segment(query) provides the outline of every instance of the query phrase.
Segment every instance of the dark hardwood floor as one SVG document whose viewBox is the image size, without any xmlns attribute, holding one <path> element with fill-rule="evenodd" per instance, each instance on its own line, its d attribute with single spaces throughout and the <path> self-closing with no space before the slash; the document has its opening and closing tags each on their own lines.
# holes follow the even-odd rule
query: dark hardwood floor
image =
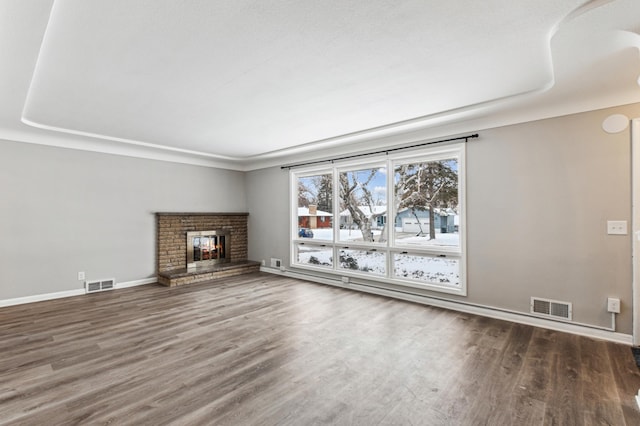
<svg viewBox="0 0 640 426">
<path fill-rule="evenodd" d="M 640 387 L 640 375 L 627 346 L 305 282 L 289 278 L 259 273 L 171 289 L 152 285 L 0 309 L 0 424 L 51 425 L 75 424 L 278 425 L 349 424 L 366 425 L 640 425 L 640 414 L 633 397 Z"/>
</svg>

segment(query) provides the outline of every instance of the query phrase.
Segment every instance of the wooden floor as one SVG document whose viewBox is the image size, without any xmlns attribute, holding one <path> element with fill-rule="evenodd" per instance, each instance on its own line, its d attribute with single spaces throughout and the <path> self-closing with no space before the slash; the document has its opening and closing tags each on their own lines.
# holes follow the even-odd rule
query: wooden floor
<svg viewBox="0 0 640 426">
<path fill-rule="evenodd" d="M 146 286 L 0 309 L 0 424 L 51 425 L 73 424 L 280 425 L 347 424 L 366 425 L 640 425 L 640 415 L 633 397 L 640 387 L 640 375 L 626 346 L 291 279 L 259 273 L 177 288 Z"/>
</svg>

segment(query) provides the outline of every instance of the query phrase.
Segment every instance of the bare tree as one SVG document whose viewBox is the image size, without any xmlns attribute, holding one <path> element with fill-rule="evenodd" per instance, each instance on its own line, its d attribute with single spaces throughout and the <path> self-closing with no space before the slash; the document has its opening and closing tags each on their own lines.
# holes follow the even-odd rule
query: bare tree
<svg viewBox="0 0 640 426">
<path fill-rule="evenodd" d="M 455 160 L 442 160 L 424 163 L 403 165 L 396 169 L 395 200 L 396 212 L 408 207 L 417 220 L 420 229 L 420 233 L 424 233 L 423 229 L 417 214 L 417 210 L 428 210 L 429 218 L 429 239 L 435 239 L 435 215 L 437 209 L 453 207 L 457 206 L 458 188 L 458 174 L 454 168 Z"/>
<path fill-rule="evenodd" d="M 367 242 L 373 242 L 372 223 L 387 212 L 381 212 L 375 213 L 373 195 L 369 189 L 369 185 L 378 172 L 377 169 L 372 169 L 366 178 L 359 182 L 357 172 L 343 172 L 339 174 L 340 190 L 340 198 L 346 208 L 349 212 L 353 221 L 358 227 L 362 234 L 363 240 Z M 369 207 L 370 216 L 367 216 L 366 212 L 359 208 L 363 206 Z"/>
<path fill-rule="evenodd" d="M 298 207 L 309 207 L 309 204 L 314 204 L 315 197 L 311 191 L 306 186 L 301 179 L 298 179 Z"/>
<path fill-rule="evenodd" d="M 419 192 L 422 167 L 422 164 L 405 164 L 396 168 L 395 172 L 397 177 L 394 187 L 394 204 L 396 207 L 396 214 L 405 209 L 409 209 L 415 218 L 420 230 L 419 234 L 423 234 L 422 224 L 417 214 L 417 210 L 425 210 L 425 204 L 424 199 Z"/>
<path fill-rule="evenodd" d="M 435 239 L 435 210 L 440 209 L 457 206 L 458 196 L 458 173 L 453 168 L 452 160 L 440 160 L 426 163 L 421 176 L 422 186 L 419 191 L 424 194 L 426 205 L 429 211 L 429 233 L 430 239 Z"/>
</svg>

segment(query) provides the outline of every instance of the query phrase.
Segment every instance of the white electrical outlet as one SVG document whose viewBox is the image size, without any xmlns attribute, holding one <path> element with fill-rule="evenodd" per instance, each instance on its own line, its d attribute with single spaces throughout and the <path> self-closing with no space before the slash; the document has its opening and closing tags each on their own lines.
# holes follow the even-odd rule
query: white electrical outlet
<svg viewBox="0 0 640 426">
<path fill-rule="evenodd" d="M 620 313 L 620 299 L 614 298 L 608 298 L 607 301 L 607 308 L 608 312 L 613 313 Z"/>
<path fill-rule="evenodd" d="M 262 267 L 263 266 L 266 266 L 266 261 L 263 259 L 261 262 Z"/>
<path fill-rule="evenodd" d="M 627 235 L 627 221 L 607 221 L 607 234 L 610 235 Z"/>
<path fill-rule="evenodd" d="M 78 272 L 78 280 L 81 281 L 85 280 L 85 272 Z"/>
<path fill-rule="evenodd" d="M 346 284 L 350 282 L 350 281 L 349 277 L 345 276 L 343 276 L 342 278 L 341 276 L 341 281 Z"/>
</svg>

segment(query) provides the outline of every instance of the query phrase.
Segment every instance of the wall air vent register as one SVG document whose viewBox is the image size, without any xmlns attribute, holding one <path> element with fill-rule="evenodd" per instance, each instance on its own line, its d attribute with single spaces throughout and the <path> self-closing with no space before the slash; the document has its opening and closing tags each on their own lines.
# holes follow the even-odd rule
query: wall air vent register
<svg viewBox="0 0 640 426">
<path fill-rule="evenodd" d="M 568 320 L 572 320 L 572 304 L 568 302 L 556 301 L 554 300 L 531 297 L 531 313 L 535 314 L 539 316 L 550 317 Z"/>
</svg>

